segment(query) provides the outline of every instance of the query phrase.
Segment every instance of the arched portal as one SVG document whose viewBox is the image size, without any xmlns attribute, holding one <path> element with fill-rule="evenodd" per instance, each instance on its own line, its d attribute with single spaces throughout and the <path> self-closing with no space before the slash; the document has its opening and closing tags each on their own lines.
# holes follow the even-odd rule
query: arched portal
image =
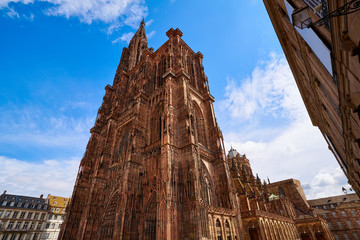
<svg viewBox="0 0 360 240">
<path fill-rule="evenodd" d="M 102 239 L 106 240 L 107 239 L 112 239 L 113 235 L 114 226 L 115 222 L 115 217 L 117 209 L 117 206 L 120 200 L 120 198 L 118 192 L 116 192 L 111 198 L 111 199 L 108 203 L 105 210 L 102 221 L 102 228 L 100 234 Z"/>
<path fill-rule="evenodd" d="M 156 192 L 153 192 L 150 197 L 147 204 L 145 214 L 144 240 L 156 240 L 156 223 L 157 215 L 156 217 L 157 211 L 156 196 Z"/>
</svg>

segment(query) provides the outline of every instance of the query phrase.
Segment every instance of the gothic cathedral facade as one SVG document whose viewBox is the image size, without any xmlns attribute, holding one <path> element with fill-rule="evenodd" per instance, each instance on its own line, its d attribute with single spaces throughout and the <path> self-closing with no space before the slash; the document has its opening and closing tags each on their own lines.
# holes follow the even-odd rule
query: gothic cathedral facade
<svg viewBox="0 0 360 240">
<path fill-rule="evenodd" d="M 236 192 L 227 163 L 222 134 L 216 121 L 213 106 L 214 99 L 209 91 L 208 82 L 202 63 L 203 55 L 199 52 L 195 53 L 181 38 L 182 32 L 178 29 L 171 29 L 166 33 L 169 38 L 156 52 L 148 44 L 143 21 L 129 44 L 128 48 L 124 48 L 113 84 L 105 87 L 106 92 L 94 126 L 84 155 L 81 161 L 69 211 L 61 231 L 60 238 L 64 240 L 101 239 L 153 240 L 168 239 L 176 240 L 191 239 L 243 239 L 241 215 Z"/>
</svg>

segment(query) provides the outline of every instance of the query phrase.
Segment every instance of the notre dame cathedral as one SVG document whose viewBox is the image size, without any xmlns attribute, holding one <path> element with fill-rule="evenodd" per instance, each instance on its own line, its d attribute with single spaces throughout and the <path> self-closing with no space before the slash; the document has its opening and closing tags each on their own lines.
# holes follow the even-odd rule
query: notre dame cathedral
<svg viewBox="0 0 360 240">
<path fill-rule="evenodd" d="M 294 179 L 272 184 L 263 182 L 253 175 L 248 158 L 232 148 L 226 156 L 222 134 L 216 121 L 213 105 L 214 99 L 209 91 L 208 82 L 202 63 L 203 55 L 199 52 L 195 53 L 181 38 L 183 32 L 171 28 L 166 34 L 169 39 L 156 51 L 148 47 L 144 20 L 129 44 L 128 48 L 124 48 L 115 76 L 113 84 L 105 87 L 106 92 L 80 166 L 67 216 L 61 230 L 60 239 L 65 240 L 73 239 L 78 240 L 90 239 L 103 240 L 162 240 L 209 239 L 216 240 L 261 239 L 333 239 L 325 221 L 313 214 L 298 183 Z"/>
</svg>

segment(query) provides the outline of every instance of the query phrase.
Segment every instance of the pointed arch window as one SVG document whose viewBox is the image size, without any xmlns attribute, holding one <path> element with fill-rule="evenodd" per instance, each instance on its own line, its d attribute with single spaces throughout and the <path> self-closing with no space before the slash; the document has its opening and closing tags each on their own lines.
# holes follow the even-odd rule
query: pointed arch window
<svg viewBox="0 0 360 240">
<path fill-rule="evenodd" d="M 195 119 L 197 131 L 198 141 L 200 143 L 204 146 L 206 147 L 207 145 L 206 140 L 205 125 L 205 121 L 202 113 L 199 107 L 196 103 L 194 103 L 195 113 Z"/>
<path fill-rule="evenodd" d="M 216 237 L 217 235 L 216 239 L 219 240 L 223 240 L 222 235 L 222 231 L 220 221 L 218 218 L 216 221 Z"/>
<path fill-rule="evenodd" d="M 227 219 L 225 222 L 225 228 L 226 238 L 227 240 L 231 240 L 231 238 L 230 225 L 228 221 Z"/>
<path fill-rule="evenodd" d="M 160 141 L 161 137 L 161 124 L 162 126 L 161 116 L 160 116 L 158 111 L 154 111 L 154 114 L 151 119 L 150 127 L 151 131 L 150 138 L 150 144 L 156 143 L 156 142 Z"/>
<path fill-rule="evenodd" d="M 211 187 L 210 182 L 206 174 L 205 175 L 204 177 L 205 187 L 206 201 L 209 205 L 211 202 Z"/>
<path fill-rule="evenodd" d="M 119 139 L 118 144 L 117 142 L 114 156 L 115 155 L 112 163 L 117 163 L 124 164 L 126 157 L 129 144 L 129 133 L 127 130 L 120 139 L 119 137 Z"/>
</svg>

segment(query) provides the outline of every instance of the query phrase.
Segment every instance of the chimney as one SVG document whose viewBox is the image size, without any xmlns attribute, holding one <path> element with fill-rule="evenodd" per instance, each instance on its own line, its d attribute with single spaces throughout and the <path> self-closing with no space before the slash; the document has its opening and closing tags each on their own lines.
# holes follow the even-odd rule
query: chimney
<svg viewBox="0 0 360 240">
<path fill-rule="evenodd" d="M 43 194 L 41 194 L 40 197 L 40 199 L 43 199 Z"/>
</svg>

